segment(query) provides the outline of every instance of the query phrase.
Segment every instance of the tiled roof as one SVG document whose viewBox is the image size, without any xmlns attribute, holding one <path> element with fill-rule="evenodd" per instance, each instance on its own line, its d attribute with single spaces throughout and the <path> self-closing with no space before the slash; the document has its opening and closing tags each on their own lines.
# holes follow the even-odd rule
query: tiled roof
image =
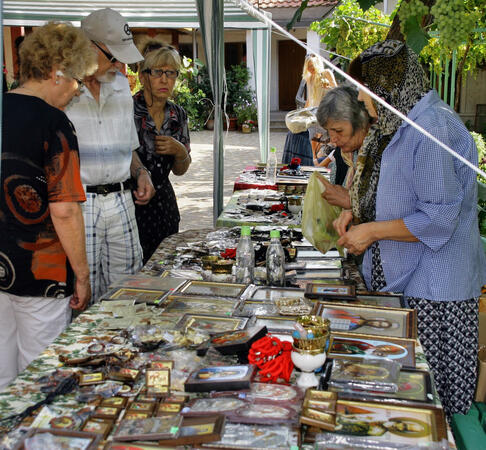
<svg viewBox="0 0 486 450">
<path fill-rule="evenodd" d="M 262 9 L 275 8 L 298 8 L 302 4 L 301 0 L 249 0 L 254 6 Z M 309 0 L 308 7 L 317 6 L 330 6 L 338 3 L 338 1 L 326 0 Z"/>
</svg>

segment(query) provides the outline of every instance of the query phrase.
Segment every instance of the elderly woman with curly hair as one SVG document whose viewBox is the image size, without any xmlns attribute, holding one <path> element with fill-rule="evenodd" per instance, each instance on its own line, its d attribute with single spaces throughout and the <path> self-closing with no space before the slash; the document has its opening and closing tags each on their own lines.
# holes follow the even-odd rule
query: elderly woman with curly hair
<svg viewBox="0 0 486 450">
<path fill-rule="evenodd" d="M 62 110 L 79 91 L 80 79 L 96 70 L 96 55 L 82 31 L 68 24 L 49 23 L 26 37 L 21 47 L 20 86 L 3 95 L 1 189 L 0 196 L 1 219 L 0 224 L 0 390 L 28 365 L 69 323 L 72 309 L 83 310 L 91 295 L 84 237 L 84 225 L 80 203 L 86 200 L 80 177 L 78 145 L 73 125 Z"/>
<path fill-rule="evenodd" d="M 139 49 L 144 56 L 144 60 L 139 64 L 138 73 L 143 89 L 134 95 L 134 116 L 140 143 L 137 152 L 143 164 L 151 173 L 156 193 L 147 205 L 136 205 L 136 216 L 140 240 L 143 250 L 143 259 L 145 264 L 164 238 L 178 232 L 180 217 L 175 193 L 169 179 L 170 172 L 179 176 L 185 174 L 191 162 L 188 124 L 185 110 L 170 100 L 181 66 L 181 60 L 178 53 L 173 47 L 155 40 L 149 40 L 138 44 Z"/>
<path fill-rule="evenodd" d="M 477 216 L 477 188 L 475 172 L 420 132 L 381 105 L 375 103 L 361 91 L 360 96 L 378 118 L 359 151 L 355 175 L 350 193 L 352 211 L 343 212 L 335 225 L 341 237 L 338 243 L 357 255 L 364 252 L 363 273 L 369 290 L 403 292 L 409 306 L 417 311 L 419 337 L 435 378 L 437 389 L 449 421 L 453 413 L 467 413 L 473 399 L 476 382 L 476 364 L 478 345 L 478 302 L 481 286 L 486 283 L 486 262 L 479 235 Z M 432 90 L 415 53 L 401 42 L 388 40 L 376 44 L 363 52 L 350 65 L 350 74 L 369 89 L 466 159 L 477 165 L 478 154 L 472 137 L 458 116 Z M 346 230 L 352 219 L 354 226 Z"/>
</svg>

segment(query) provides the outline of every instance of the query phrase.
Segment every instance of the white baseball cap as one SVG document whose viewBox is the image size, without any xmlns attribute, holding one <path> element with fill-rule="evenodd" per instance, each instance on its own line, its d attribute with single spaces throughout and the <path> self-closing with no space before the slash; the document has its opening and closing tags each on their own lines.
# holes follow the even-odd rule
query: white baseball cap
<svg viewBox="0 0 486 450">
<path fill-rule="evenodd" d="M 109 8 L 105 8 L 93 12 L 81 21 L 81 28 L 90 39 L 99 43 L 103 43 L 117 60 L 123 63 L 128 64 L 135 63 L 144 59 L 136 47 L 133 41 L 133 37 L 128 24 L 124 18 L 116 11 Z"/>
</svg>

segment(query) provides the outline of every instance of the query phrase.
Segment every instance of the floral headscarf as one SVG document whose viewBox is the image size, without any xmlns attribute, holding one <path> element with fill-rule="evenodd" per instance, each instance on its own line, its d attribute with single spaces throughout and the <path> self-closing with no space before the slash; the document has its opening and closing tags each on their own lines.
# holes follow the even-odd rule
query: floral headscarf
<svg viewBox="0 0 486 450">
<path fill-rule="evenodd" d="M 405 115 L 421 100 L 430 89 L 428 79 L 419 62 L 416 54 L 402 42 L 393 40 L 386 40 L 372 46 L 363 52 L 357 58 L 361 64 L 361 82 L 366 85 L 369 89 Z M 378 118 L 377 122 L 372 126 L 359 151 L 353 183 L 350 192 L 351 202 L 355 223 L 375 221 L 376 205 L 376 194 L 383 152 L 402 123 L 402 119 L 381 105 L 376 103 Z"/>
</svg>

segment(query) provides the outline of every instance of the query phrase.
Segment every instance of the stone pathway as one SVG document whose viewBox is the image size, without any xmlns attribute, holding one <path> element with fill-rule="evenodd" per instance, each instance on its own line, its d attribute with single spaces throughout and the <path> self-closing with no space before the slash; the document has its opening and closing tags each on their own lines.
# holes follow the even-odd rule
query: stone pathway
<svg viewBox="0 0 486 450">
<path fill-rule="evenodd" d="M 191 132 L 191 147 L 192 163 L 188 171 L 182 176 L 175 176 L 171 174 L 170 178 L 175 191 L 181 216 L 180 231 L 192 229 L 205 229 L 213 227 L 213 135 L 212 131 Z M 236 131 L 224 133 L 225 152 L 224 159 L 224 206 L 231 196 L 235 179 L 247 165 L 254 164 L 260 160 L 258 132 L 246 134 Z M 287 132 L 270 132 L 270 145 L 277 148 L 278 161 L 281 160 L 284 145 Z"/>
</svg>

